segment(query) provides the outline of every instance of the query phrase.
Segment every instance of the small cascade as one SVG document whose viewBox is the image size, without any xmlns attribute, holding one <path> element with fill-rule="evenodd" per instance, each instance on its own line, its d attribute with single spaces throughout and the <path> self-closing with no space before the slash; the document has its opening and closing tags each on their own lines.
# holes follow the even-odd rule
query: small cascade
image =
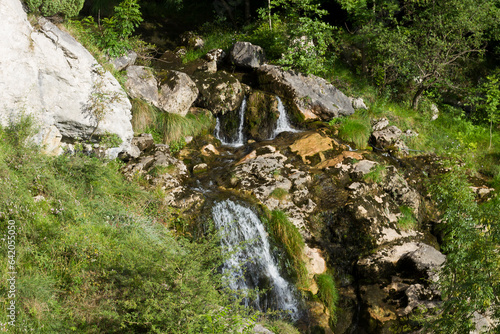
<svg viewBox="0 0 500 334">
<path fill-rule="evenodd" d="M 297 299 L 294 295 L 292 286 L 280 275 L 277 264 L 271 253 L 270 246 L 264 226 L 258 217 L 253 211 L 230 200 L 226 200 L 216 204 L 213 208 L 212 213 L 216 227 L 223 233 L 221 242 L 224 249 L 230 256 L 223 265 L 223 274 L 229 276 L 229 286 L 233 291 L 241 290 L 246 291 L 256 288 L 271 288 L 270 292 L 252 302 L 253 306 L 264 310 L 268 308 L 287 311 L 290 313 L 290 317 L 294 320 L 299 319 L 299 309 Z M 244 302 L 248 307 L 249 301 L 246 297 Z M 261 287 L 263 282 L 267 282 L 267 286 Z"/>
<path fill-rule="evenodd" d="M 238 111 L 239 118 L 239 122 L 237 131 L 236 136 L 231 136 L 228 138 L 223 132 L 221 128 L 220 118 L 218 117 L 216 118 L 215 137 L 221 141 L 222 145 L 235 147 L 239 147 L 244 145 L 244 137 L 243 133 L 244 125 L 244 118 L 246 110 L 247 100 L 246 96 L 245 96 L 240 107 Z"/>
<path fill-rule="evenodd" d="M 277 95 L 276 97 L 278 101 L 278 105 L 279 117 L 277 122 L 277 126 L 273 133 L 271 138 L 269 139 L 274 139 L 279 134 L 283 132 L 300 132 L 292 127 L 289 121 L 287 113 L 285 108 L 281 100 Z"/>
</svg>

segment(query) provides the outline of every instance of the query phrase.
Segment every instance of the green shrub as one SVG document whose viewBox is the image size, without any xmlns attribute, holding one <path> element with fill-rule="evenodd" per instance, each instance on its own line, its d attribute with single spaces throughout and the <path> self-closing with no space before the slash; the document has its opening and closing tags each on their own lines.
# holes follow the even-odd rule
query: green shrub
<svg viewBox="0 0 500 334">
<path fill-rule="evenodd" d="M 367 147 L 371 129 L 367 120 L 362 120 L 350 117 L 352 118 L 346 118 L 341 124 L 339 130 L 339 134 L 340 138 L 346 141 L 351 142 L 355 144 L 357 148 L 361 149 Z"/>
<path fill-rule="evenodd" d="M 72 17 L 77 16 L 84 4 L 84 0 L 25 0 L 28 7 L 30 11 L 41 14 L 42 16 L 46 16 L 61 15 L 65 17 Z"/>
<path fill-rule="evenodd" d="M 308 272 L 302 257 L 303 250 L 305 246 L 304 241 L 298 229 L 289 220 L 284 212 L 279 210 L 275 210 L 270 213 L 268 217 L 262 220 L 268 225 L 268 230 L 276 241 L 283 246 L 288 258 L 291 259 L 292 265 L 292 270 L 296 276 L 298 285 L 302 287 L 308 287 Z"/>
<path fill-rule="evenodd" d="M 337 319 L 336 312 L 337 314 L 337 305 L 339 298 L 338 290 L 337 290 L 334 279 L 330 274 L 325 273 L 325 274 L 316 275 L 315 279 L 318 286 L 318 294 L 317 294 L 320 299 L 326 306 L 330 312 L 331 320 L 334 324 Z"/>
</svg>

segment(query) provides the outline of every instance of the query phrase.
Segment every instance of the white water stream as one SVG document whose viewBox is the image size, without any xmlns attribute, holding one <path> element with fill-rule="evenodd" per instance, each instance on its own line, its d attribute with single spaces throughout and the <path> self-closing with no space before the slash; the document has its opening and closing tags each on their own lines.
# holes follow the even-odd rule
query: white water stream
<svg viewBox="0 0 500 334">
<path fill-rule="evenodd" d="M 276 97 L 278 101 L 278 105 L 279 117 L 277 122 L 277 126 L 273 133 L 271 138 L 269 139 L 274 139 L 279 134 L 283 132 L 300 132 L 292 127 L 288 118 L 288 116 L 285 108 L 281 100 L 277 95 Z"/>
<path fill-rule="evenodd" d="M 246 96 L 245 96 L 239 109 L 239 123 L 236 138 L 229 138 L 227 141 L 221 129 L 220 121 L 218 117 L 216 118 L 215 137 L 220 140 L 222 145 L 236 147 L 240 147 L 244 145 L 244 137 L 243 133 L 244 125 L 244 117 L 246 110 L 247 100 Z"/>
<path fill-rule="evenodd" d="M 247 291 L 258 287 L 260 282 L 268 282 L 268 287 L 272 290 L 265 295 L 265 300 L 257 298 L 253 305 L 264 310 L 268 308 L 288 311 L 293 321 L 299 318 L 298 302 L 292 291 L 292 286 L 280 275 L 277 264 L 271 253 L 269 241 L 263 224 L 253 211 L 230 200 L 226 200 L 216 204 L 212 209 L 212 214 L 215 225 L 221 231 L 223 251 L 230 255 L 223 265 L 223 274 L 228 277 L 228 284 L 231 289 Z M 248 307 L 249 301 L 245 299 L 245 303 Z"/>
</svg>

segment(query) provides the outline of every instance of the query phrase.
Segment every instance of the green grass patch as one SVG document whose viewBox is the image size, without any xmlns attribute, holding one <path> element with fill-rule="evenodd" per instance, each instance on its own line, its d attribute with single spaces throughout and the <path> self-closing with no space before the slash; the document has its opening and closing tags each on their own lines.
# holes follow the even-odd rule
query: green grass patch
<svg viewBox="0 0 500 334">
<path fill-rule="evenodd" d="M 383 165 L 377 164 L 376 166 L 372 168 L 372 170 L 363 176 L 363 180 L 368 183 L 381 183 L 384 179 L 386 175 L 386 167 Z"/>
<path fill-rule="evenodd" d="M 162 134 L 163 140 L 164 143 L 169 144 L 173 142 L 177 142 L 173 145 L 179 145 L 183 141 L 186 136 L 193 136 L 193 137 L 209 133 L 213 128 L 215 124 L 212 114 L 208 110 L 203 110 L 195 114 L 188 114 L 184 117 L 176 114 L 162 112 L 158 115 L 155 127 L 158 132 Z"/>
<path fill-rule="evenodd" d="M 252 319 L 254 310 L 243 308 L 233 294 L 225 293 L 222 277 L 216 272 L 223 261 L 215 234 L 210 233 L 195 240 L 178 235 L 169 229 L 175 222 L 175 218 L 163 204 L 161 193 L 153 194 L 142 190 L 137 184 L 126 181 L 120 172 L 121 162 L 104 160 L 83 155 L 51 157 L 40 154 L 40 147 L 28 144 L 27 139 L 33 132 L 30 119 L 24 118 L 7 128 L 0 129 L 0 232 L 7 235 L 10 226 L 15 226 L 16 273 L 16 321 L 18 332 L 27 330 L 38 333 L 130 333 L 149 332 L 178 333 L 198 333 L 207 332 L 216 327 L 227 333 L 236 331 L 242 319 Z M 0 267 L 0 323 L 8 322 L 8 272 L 12 270 L 5 265 Z M 7 251 L 0 253 L 0 262 L 6 264 L 9 260 Z M 7 249 L 8 241 L 5 237 L 0 243 L 1 249 Z"/>
<path fill-rule="evenodd" d="M 280 188 L 276 188 L 271 192 L 270 197 L 273 197 L 281 201 L 282 200 L 283 200 L 287 197 L 289 193 L 286 189 Z"/>
<path fill-rule="evenodd" d="M 317 294 L 320 299 L 326 306 L 330 312 L 330 321 L 334 324 L 337 319 L 336 312 L 337 314 L 337 306 L 339 298 L 338 291 L 336 287 L 334 278 L 330 274 L 326 273 L 324 274 L 316 275 L 315 279 L 318 286 L 318 292 Z"/>
<path fill-rule="evenodd" d="M 350 117 L 344 119 L 340 125 L 339 130 L 339 135 L 341 139 L 345 141 L 354 143 L 359 150 L 368 146 L 368 141 L 371 133 L 371 129 L 370 124 L 368 119 L 364 117 L 360 118 L 356 117 Z"/>
<path fill-rule="evenodd" d="M 276 241 L 283 246 L 289 259 L 291 259 L 292 270 L 296 277 L 298 287 L 308 287 L 308 273 L 303 260 L 302 255 L 305 244 L 303 239 L 299 231 L 288 218 L 284 212 L 279 210 L 273 210 L 264 220 L 268 226 L 268 230 Z"/>
<path fill-rule="evenodd" d="M 404 230 L 414 230 L 417 226 L 418 223 L 414 215 L 413 210 L 413 209 L 406 206 L 402 206 L 398 209 L 400 209 L 401 215 L 399 218 L 397 223 L 400 228 Z"/>
</svg>

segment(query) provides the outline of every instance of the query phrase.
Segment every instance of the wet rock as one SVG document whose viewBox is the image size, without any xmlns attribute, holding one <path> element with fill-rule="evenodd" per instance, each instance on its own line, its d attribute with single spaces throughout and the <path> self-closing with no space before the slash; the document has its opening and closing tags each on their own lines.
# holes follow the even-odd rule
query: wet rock
<svg viewBox="0 0 500 334">
<path fill-rule="evenodd" d="M 248 42 L 236 42 L 233 46 L 230 52 L 230 61 L 235 65 L 240 67 L 251 68 L 257 68 L 262 65 L 265 61 L 264 50 L 259 46 L 254 45 Z"/>
<path fill-rule="evenodd" d="M 272 137 L 279 115 L 277 98 L 273 95 L 261 91 L 252 91 L 247 100 L 247 107 L 245 115 L 245 132 L 247 137 L 259 141 L 267 140 Z"/>
<path fill-rule="evenodd" d="M 129 66 L 127 69 L 127 80 L 125 86 L 129 95 L 133 98 L 140 98 L 153 105 L 158 106 L 158 102 L 159 96 L 158 92 L 157 81 L 150 69 L 143 66 Z"/>
<path fill-rule="evenodd" d="M 304 119 L 319 119 L 328 120 L 343 115 L 350 115 L 354 113 L 354 109 L 351 102 L 347 96 L 324 79 L 311 75 L 307 76 L 302 74 L 290 71 L 286 71 L 277 66 L 271 65 L 262 65 L 258 69 L 259 82 L 264 89 L 284 98 L 290 102 L 292 108 L 295 113 L 300 113 Z"/>
<path fill-rule="evenodd" d="M 129 66 L 135 65 L 134 64 L 137 58 L 137 53 L 131 50 L 130 49 L 127 53 L 119 57 L 111 59 L 110 61 L 111 63 L 117 71 L 121 71 Z"/>
<path fill-rule="evenodd" d="M 207 156 L 215 155 L 219 155 L 220 153 L 214 146 L 213 144 L 210 144 L 203 146 L 201 150 L 202 155 Z"/>
<path fill-rule="evenodd" d="M 297 153 L 302 159 L 303 163 L 311 163 L 309 158 L 319 153 L 320 161 L 324 161 L 325 159 L 323 152 L 331 150 L 338 148 L 339 144 L 333 139 L 328 137 L 323 136 L 316 132 L 306 134 L 294 142 L 290 147 L 291 151 Z"/>
<path fill-rule="evenodd" d="M 195 103 L 200 107 L 208 109 L 216 115 L 220 114 L 224 114 L 229 111 L 234 111 L 240 106 L 244 96 L 244 92 L 240 83 L 235 77 L 223 71 L 218 72 L 210 75 L 203 73 L 195 73 L 194 80 L 199 90 L 199 96 Z"/>
<path fill-rule="evenodd" d="M 177 71 L 172 70 L 168 71 L 163 71 L 160 75 L 161 82 L 158 104 L 159 108 L 167 112 L 182 115 L 180 116 L 185 116 L 196 99 L 197 99 L 199 91 L 196 85 L 187 74 Z"/>
<path fill-rule="evenodd" d="M 154 144 L 154 140 L 152 134 L 147 133 L 144 133 L 132 139 L 132 144 L 136 146 L 139 150 L 143 152 L 147 151 L 152 148 L 153 148 Z"/>
<path fill-rule="evenodd" d="M 208 169 L 208 165 L 206 163 L 202 163 L 202 164 L 195 165 L 193 168 L 193 172 L 194 174 L 198 174 L 206 172 Z"/>
</svg>

